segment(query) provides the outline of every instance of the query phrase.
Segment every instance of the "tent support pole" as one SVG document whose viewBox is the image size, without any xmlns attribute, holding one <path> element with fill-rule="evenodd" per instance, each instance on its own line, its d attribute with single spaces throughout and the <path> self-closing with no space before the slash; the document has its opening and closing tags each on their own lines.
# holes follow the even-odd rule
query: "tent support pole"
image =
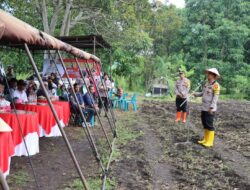
<svg viewBox="0 0 250 190">
<path fill-rule="evenodd" d="M 89 190 L 89 188 L 86 179 L 83 174 L 80 167 L 75 155 L 68 139 L 66 134 L 63 129 L 63 127 L 62 127 L 56 112 L 52 103 L 50 99 L 47 91 L 41 78 L 39 74 L 39 72 L 35 63 L 32 56 L 27 44 L 25 42 L 24 47 L 25 45 L 25 50 L 29 58 L 31 64 L 35 72 L 40 84 L 41 85 L 43 90 L 45 93 L 45 95 L 51 110 L 56 121 L 62 135 L 68 149 L 71 157 L 74 163 L 80 177 L 83 184 L 85 190 Z"/>
<path fill-rule="evenodd" d="M 93 53 L 95 56 L 96 52 L 96 36 L 94 36 L 94 42 Z"/>
<path fill-rule="evenodd" d="M 112 57 L 112 51 L 110 49 L 109 53 L 109 57 L 110 61 L 109 59 L 110 63 L 110 76 L 113 80 L 112 75 L 112 60 L 113 62 Z"/>
<path fill-rule="evenodd" d="M 65 86 L 66 87 L 64 80 L 63 82 L 62 77 L 57 66 L 56 61 L 57 60 L 53 60 L 54 64 L 59 75 L 61 80 Z M 88 142 L 89 142 L 92 149 L 93 150 L 94 149 L 90 139 L 88 135 L 87 135 L 85 131 L 84 131 L 88 140 Z M 66 88 L 67 94 L 68 98 L 67 96 L 68 100 L 69 102 L 70 100 L 69 98 L 70 94 L 67 88 Z"/>
<path fill-rule="evenodd" d="M 4 176 L 1 170 L 0 171 L 0 189 L 3 190 L 9 190 L 9 187 L 5 178 L 4 177 Z"/>
<path fill-rule="evenodd" d="M 111 151 L 112 151 L 112 147 L 106 132 L 104 127 L 100 118 L 100 116 L 94 104 L 93 106 L 95 111 L 99 122 L 104 134 L 109 146 L 110 150 Z M 92 97 L 88 86 L 87 85 L 85 79 L 84 81 L 84 76 L 81 69 L 80 65 L 76 57 L 75 56 L 75 60 L 77 64 L 80 74 L 83 80 L 85 87 L 86 85 L 87 91 L 89 94 L 92 102 L 94 102 L 94 98 Z"/>
<path fill-rule="evenodd" d="M 111 117 L 113 121 L 115 128 L 116 130 L 116 120 L 115 115 L 112 108 L 112 104 L 109 97 L 107 91 L 108 93 L 106 84 L 101 78 L 101 82 L 105 89 L 106 89 L 105 92 L 108 102 L 109 109 L 111 114 Z"/>
<path fill-rule="evenodd" d="M 67 96 L 68 101 L 70 101 L 69 97 L 70 95 L 70 94 L 67 88 L 66 87 L 65 83 L 62 79 L 62 77 L 57 66 L 56 62 L 55 61 L 57 60 L 53 60 L 54 64 L 59 75 L 61 80 L 62 81 L 64 86 L 65 86 L 67 93 L 68 98 Z M 93 151 L 93 146 L 91 142 L 91 140 L 90 140 L 88 135 L 86 135 L 89 143 L 90 143 L 90 145 Z"/>
<path fill-rule="evenodd" d="M 84 116 L 83 112 L 76 95 L 75 91 L 71 82 L 70 81 L 68 73 L 63 60 L 61 55 L 59 51 L 57 49 L 57 52 L 58 56 L 63 68 L 66 75 L 67 79 L 69 83 L 70 88 L 71 88 L 74 99 L 76 101 L 78 109 L 80 112 L 81 120 L 82 118 L 83 122 L 82 125 L 85 132 L 86 136 L 88 135 L 91 142 L 90 145 L 92 144 L 92 145 L 94 149 L 94 153 L 98 163 L 99 163 L 103 172 L 105 172 L 105 169 L 102 163 L 101 158 L 99 154 L 95 143 L 88 127 L 85 116 Z M 86 128 L 86 132 L 85 130 Z"/>
<path fill-rule="evenodd" d="M 69 101 L 69 96 L 70 94 L 63 80 L 58 68 L 56 62 L 56 60 L 53 60 L 53 62 L 55 66 L 57 72 L 59 76 L 59 77 L 66 89 L 65 89 L 67 93 L 67 101 Z"/>
<path fill-rule="evenodd" d="M 21 126 L 21 123 L 19 119 L 17 111 L 14 100 L 12 99 L 14 98 L 10 98 L 10 101 L 13 106 L 14 113 L 17 120 L 17 122 L 20 132 L 20 134 L 22 138 L 26 152 L 27 152 L 28 159 L 31 167 L 34 179 L 35 185 L 36 185 L 36 189 L 40 190 L 39 189 L 38 181 L 37 179 L 35 171 L 30 155 L 27 145 L 24 135 L 23 130 Z M 10 89 L 7 78 L 5 74 L 6 73 L 1 73 L 4 77 L 5 83 L 6 81 L 6 86 L 9 94 L 11 94 Z M 4 70 L 4 68 L 2 64 L 0 67 Z"/>
<path fill-rule="evenodd" d="M 102 100 L 100 94 L 98 87 L 94 78 L 91 70 L 88 64 L 85 63 L 86 68 L 88 69 L 91 77 L 93 81 L 97 91 L 98 97 L 101 102 L 102 106 L 103 107 L 105 112 L 107 116 L 108 121 L 110 125 L 110 127 L 114 137 L 115 137 L 117 136 L 116 131 L 112 125 L 112 124 L 108 115 L 108 109 L 107 111 Z"/>
</svg>

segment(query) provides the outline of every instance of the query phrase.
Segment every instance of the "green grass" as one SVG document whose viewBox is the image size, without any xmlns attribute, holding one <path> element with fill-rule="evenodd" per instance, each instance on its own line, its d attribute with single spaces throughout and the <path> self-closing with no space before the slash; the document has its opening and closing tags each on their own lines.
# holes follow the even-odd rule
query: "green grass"
<svg viewBox="0 0 250 190">
<path fill-rule="evenodd" d="M 106 139 L 103 138 L 98 140 L 99 141 L 98 146 L 99 154 L 102 156 L 101 159 L 105 167 L 106 166 L 107 166 L 110 155 L 110 148 L 108 146 Z"/>
<path fill-rule="evenodd" d="M 125 112 L 127 113 L 122 113 L 124 114 L 119 120 L 117 124 L 117 131 L 118 135 L 117 144 L 125 145 L 128 142 L 134 140 L 138 137 L 144 134 L 140 131 L 135 131 L 133 130 L 133 126 L 137 124 L 138 120 L 137 119 L 137 113 L 133 112 Z"/>
<path fill-rule="evenodd" d="M 138 123 L 138 116 L 136 112 L 131 111 L 129 112 L 123 112 L 122 115 L 119 116 L 119 120 L 117 122 L 117 131 L 118 137 L 114 146 L 113 152 L 112 161 L 117 160 L 118 160 L 122 157 L 122 153 L 119 147 L 122 146 L 126 145 L 127 143 L 132 141 L 136 139 L 138 137 L 143 135 L 143 132 L 141 131 L 135 131 L 133 127 Z"/>
<path fill-rule="evenodd" d="M 127 144 L 127 143 L 132 141 L 144 134 L 140 131 L 135 131 L 134 128 L 138 121 L 138 116 L 136 112 L 130 111 L 132 112 L 123 112 L 119 114 L 117 124 L 117 131 L 118 137 L 114 146 L 112 161 L 120 159 L 122 155 L 121 149 L 120 151 L 119 146 Z M 105 166 L 106 166 L 109 158 L 109 150 L 107 147 L 106 140 L 102 138 L 103 139 L 99 139 L 98 148 L 99 152 L 102 156 L 102 160 Z M 65 183 L 63 190 L 81 190 L 84 188 L 80 179 L 76 179 L 71 182 L 66 184 Z M 91 178 L 87 179 L 87 181 L 91 190 L 98 190 L 101 188 L 102 184 L 102 180 L 98 177 L 94 178 Z M 106 183 L 106 190 L 112 190 L 116 189 L 117 183 L 115 178 L 109 178 L 108 176 Z"/>
<path fill-rule="evenodd" d="M 30 176 L 29 175 L 29 174 L 23 171 L 18 171 L 14 173 L 10 176 L 9 180 L 9 184 L 14 184 L 14 186 L 21 187 L 25 186 L 25 185 L 32 180 L 29 180 L 33 178 Z"/>
<path fill-rule="evenodd" d="M 228 94 L 226 95 L 220 95 L 220 99 L 223 100 L 241 100 L 243 101 L 246 100 L 244 101 L 248 100 L 249 102 L 250 98 L 250 97 L 244 94 Z"/>
<path fill-rule="evenodd" d="M 89 189 L 93 190 L 97 190 L 101 189 L 102 185 L 102 180 L 99 178 L 92 178 L 87 180 L 89 187 Z M 68 186 L 63 189 L 64 190 L 81 190 L 83 189 L 83 185 L 80 179 L 76 179 L 74 180 L 73 181 L 73 182 L 66 185 L 64 186 Z M 107 179 L 106 184 L 106 190 L 111 190 L 115 189 L 116 185 L 116 183 L 115 179 Z"/>
<path fill-rule="evenodd" d="M 81 127 L 77 127 L 73 126 L 69 128 L 67 127 L 65 128 L 65 132 L 66 131 L 68 136 L 70 136 L 71 140 L 81 141 L 82 140 L 86 138 L 86 137 L 83 131 L 84 129 Z"/>
</svg>

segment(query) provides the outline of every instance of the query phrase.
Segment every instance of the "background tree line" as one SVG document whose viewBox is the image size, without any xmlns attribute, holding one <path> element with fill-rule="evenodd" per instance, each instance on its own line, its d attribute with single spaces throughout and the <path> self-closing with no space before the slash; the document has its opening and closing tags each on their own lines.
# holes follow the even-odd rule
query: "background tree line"
<svg viewBox="0 0 250 190">
<path fill-rule="evenodd" d="M 222 75 L 222 79 L 220 82 L 222 86 L 222 93 L 229 95 L 233 98 L 250 98 L 250 2 L 246 0 L 186 0 L 186 8 L 177 10 L 176 6 L 150 3 L 146 0 L 65 0 L 25 0 L 21 1 L 9 0 L 5 0 L 0 3 L 1 8 L 30 24 L 55 36 L 66 35 L 77 35 L 100 34 L 113 46 L 112 50 L 113 64 L 112 71 L 119 85 L 129 90 L 146 91 L 154 79 L 162 76 L 167 78 L 172 86 L 177 74 L 178 68 L 183 67 L 192 75 L 191 79 L 194 87 L 200 79 L 203 79 L 203 70 L 208 67 L 217 67 Z M 15 64 L 18 72 L 22 72 L 29 71 L 30 68 L 26 59 L 22 54 L 13 55 L 13 52 L 1 51 L 1 59 L 5 62 L 11 62 Z M 108 55 L 101 51 L 97 55 L 102 58 L 106 71 L 108 71 Z M 20 66 L 20 62 L 27 65 L 27 67 Z"/>
</svg>

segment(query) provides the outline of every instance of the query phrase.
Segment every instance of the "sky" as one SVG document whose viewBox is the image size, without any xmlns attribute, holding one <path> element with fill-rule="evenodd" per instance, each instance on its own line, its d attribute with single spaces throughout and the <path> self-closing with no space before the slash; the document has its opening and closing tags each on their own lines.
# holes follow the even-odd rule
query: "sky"
<svg viewBox="0 0 250 190">
<path fill-rule="evenodd" d="M 185 0 L 169 0 L 169 3 L 176 5 L 176 7 L 180 8 L 184 8 L 185 4 Z"/>
</svg>

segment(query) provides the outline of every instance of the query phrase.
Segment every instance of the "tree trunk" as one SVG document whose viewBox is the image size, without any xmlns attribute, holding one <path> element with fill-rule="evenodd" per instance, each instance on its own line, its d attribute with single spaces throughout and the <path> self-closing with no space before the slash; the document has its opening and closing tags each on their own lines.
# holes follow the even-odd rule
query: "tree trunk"
<svg viewBox="0 0 250 190">
<path fill-rule="evenodd" d="M 221 61 L 223 61 L 225 56 L 225 43 L 223 41 L 221 51 L 220 53 Z"/>
<path fill-rule="evenodd" d="M 58 20 L 59 14 L 63 7 L 62 4 L 62 0 L 58 0 L 56 4 L 56 2 L 53 3 L 54 11 L 54 13 L 51 19 L 50 24 L 50 34 L 52 34 L 53 36 Z"/>
<path fill-rule="evenodd" d="M 69 15 L 67 21 L 64 35 L 67 36 L 69 35 L 71 22 L 71 12 L 70 10 Z"/>
<path fill-rule="evenodd" d="M 67 30 L 68 19 L 70 19 L 70 8 L 71 10 L 73 0 L 67 0 L 65 11 L 62 25 L 60 33 L 61 36 L 65 35 L 65 34 Z"/>
<path fill-rule="evenodd" d="M 44 29 L 45 32 L 50 34 L 50 33 L 48 22 L 48 18 L 47 7 L 46 3 L 47 4 L 46 0 L 42 0 L 41 4 L 42 10 L 42 17 Z"/>
</svg>

